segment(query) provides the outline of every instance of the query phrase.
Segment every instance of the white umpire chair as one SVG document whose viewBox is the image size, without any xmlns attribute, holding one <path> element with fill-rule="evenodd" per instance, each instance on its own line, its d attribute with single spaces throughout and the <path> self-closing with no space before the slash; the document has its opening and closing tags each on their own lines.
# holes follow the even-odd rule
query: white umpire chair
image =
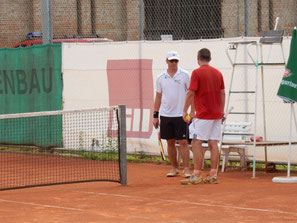
<svg viewBox="0 0 297 223">
<path fill-rule="evenodd" d="M 222 171 L 223 173 L 228 166 L 228 162 L 230 157 L 239 157 L 240 159 L 240 166 L 243 171 L 247 168 L 247 161 L 248 157 L 251 157 L 251 155 L 247 155 L 245 149 L 246 151 L 247 146 L 245 145 L 224 145 L 224 141 L 229 142 L 227 143 L 234 142 L 244 142 L 250 139 L 246 136 L 250 134 L 249 133 L 251 128 L 251 123 L 249 122 L 227 122 L 225 123 L 224 134 L 224 139 L 223 144 L 221 148 L 222 166 Z M 202 143 L 203 149 L 203 157 L 205 157 L 205 153 L 210 150 L 207 142 L 203 142 L 205 143 Z M 177 157 L 179 165 L 180 165 L 180 159 L 181 161 L 180 152 L 180 147 L 178 143 L 177 142 L 176 146 L 178 153 Z M 192 145 L 189 145 L 190 151 L 192 151 Z M 202 168 L 204 168 L 204 161 L 203 159 L 203 164 Z M 218 144 L 219 148 L 221 142 L 218 143 Z"/>
</svg>

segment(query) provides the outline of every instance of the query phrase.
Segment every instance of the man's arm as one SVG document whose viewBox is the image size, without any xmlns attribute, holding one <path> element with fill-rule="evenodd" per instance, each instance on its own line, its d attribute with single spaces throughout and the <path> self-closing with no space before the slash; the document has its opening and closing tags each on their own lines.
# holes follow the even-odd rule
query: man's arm
<svg viewBox="0 0 297 223">
<path fill-rule="evenodd" d="M 223 89 L 222 88 L 220 92 L 221 102 L 221 109 L 222 113 L 224 113 L 225 101 L 225 90 Z"/>
<path fill-rule="evenodd" d="M 154 113 L 153 124 L 156 129 L 159 125 L 159 111 L 161 103 L 162 94 L 158 92 L 156 92 L 154 106 Z"/>
<path fill-rule="evenodd" d="M 192 90 L 188 90 L 186 95 L 184 107 L 183 112 L 183 118 L 185 122 L 189 122 L 190 121 L 186 119 L 186 117 L 188 114 L 187 112 L 190 105 L 191 105 L 191 114 L 193 110 L 192 110 L 194 107 L 193 108 L 194 104 L 194 98 L 195 92 Z"/>
<path fill-rule="evenodd" d="M 196 113 L 195 110 L 194 98 L 193 96 L 192 100 L 190 114 L 189 114 L 191 118 L 191 120 L 194 118 Z"/>
</svg>

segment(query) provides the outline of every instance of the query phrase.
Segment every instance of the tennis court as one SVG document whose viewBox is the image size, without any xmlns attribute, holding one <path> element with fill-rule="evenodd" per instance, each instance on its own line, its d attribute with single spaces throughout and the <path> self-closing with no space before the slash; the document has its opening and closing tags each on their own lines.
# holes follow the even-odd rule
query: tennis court
<svg viewBox="0 0 297 223">
<path fill-rule="evenodd" d="M 287 175 L 284 173 L 269 173 L 257 171 L 257 176 L 254 180 L 250 171 L 243 172 L 235 170 L 219 173 L 219 185 L 195 185 L 185 186 L 178 184 L 182 177 L 166 178 L 165 174 L 170 170 L 170 166 L 166 165 L 135 163 L 128 163 L 128 186 L 110 182 L 93 182 L 46 186 L 12 190 L 0 191 L 1 222 L 79 222 L 167 222 L 297 222 L 297 201 L 294 196 L 296 189 L 296 184 L 278 184 L 271 182 L 274 176 Z"/>
</svg>

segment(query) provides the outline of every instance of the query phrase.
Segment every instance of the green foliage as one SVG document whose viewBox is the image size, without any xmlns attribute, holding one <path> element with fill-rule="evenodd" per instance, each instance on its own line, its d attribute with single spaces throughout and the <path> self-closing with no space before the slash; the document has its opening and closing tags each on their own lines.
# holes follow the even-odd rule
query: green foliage
<svg viewBox="0 0 297 223">
<path fill-rule="evenodd" d="M 147 159 L 148 158 L 145 152 L 144 151 L 140 151 L 138 152 L 139 156 L 137 156 L 141 159 Z"/>
<path fill-rule="evenodd" d="M 98 153 L 90 152 L 85 152 L 82 154 L 83 158 L 93 160 L 99 160 L 99 156 L 100 157 Z"/>
<path fill-rule="evenodd" d="M 49 152 L 54 154 L 72 157 L 80 157 L 84 159 L 92 160 L 109 161 L 118 161 L 119 157 L 117 146 L 117 141 L 112 138 L 108 138 L 106 145 L 103 144 L 99 145 L 100 149 L 96 150 L 83 150 L 83 140 L 80 140 L 79 147 L 78 149 L 62 149 L 54 148 L 50 150 L 44 150 L 37 147 L 29 147 L 21 146 L 23 147 L 13 146 L 1 146 L 0 151 L 14 152 L 33 153 L 49 153 Z M 165 161 L 162 160 L 160 156 L 154 156 L 146 154 L 145 151 L 136 152 L 136 150 L 134 154 L 127 154 L 127 158 L 128 162 L 137 163 L 154 163 L 158 165 L 164 164 L 167 165 L 171 165 L 169 158 L 167 156 Z M 287 165 L 285 164 L 275 164 L 275 171 L 287 171 Z M 240 168 L 240 161 L 229 161 L 228 167 Z M 256 162 L 256 168 L 261 170 L 265 170 L 265 163 Z M 210 166 L 210 160 L 205 160 L 204 168 L 209 170 Z M 291 165 L 291 171 L 297 172 L 297 165 Z M 252 161 L 247 164 L 248 169 L 252 168 Z M 190 159 L 190 165 L 193 166 L 193 161 L 194 160 Z M 222 165 L 222 161 L 220 161 L 220 165 Z"/>
<path fill-rule="evenodd" d="M 83 132 L 81 130 L 79 133 L 79 150 L 83 150 L 83 146 L 84 142 Z"/>
</svg>

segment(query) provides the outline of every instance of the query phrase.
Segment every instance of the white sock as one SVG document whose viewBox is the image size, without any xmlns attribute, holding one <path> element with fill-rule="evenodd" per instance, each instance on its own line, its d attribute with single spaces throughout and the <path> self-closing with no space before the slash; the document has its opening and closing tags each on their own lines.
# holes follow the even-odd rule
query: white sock
<svg viewBox="0 0 297 223">
<path fill-rule="evenodd" d="M 202 171 L 200 170 L 194 170 L 194 175 L 200 177 L 202 173 Z"/>
<path fill-rule="evenodd" d="M 217 169 L 211 169 L 210 171 L 210 175 L 213 176 L 217 176 Z M 213 175 L 213 173 L 214 173 L 214 174 Z"/>
</svg>

